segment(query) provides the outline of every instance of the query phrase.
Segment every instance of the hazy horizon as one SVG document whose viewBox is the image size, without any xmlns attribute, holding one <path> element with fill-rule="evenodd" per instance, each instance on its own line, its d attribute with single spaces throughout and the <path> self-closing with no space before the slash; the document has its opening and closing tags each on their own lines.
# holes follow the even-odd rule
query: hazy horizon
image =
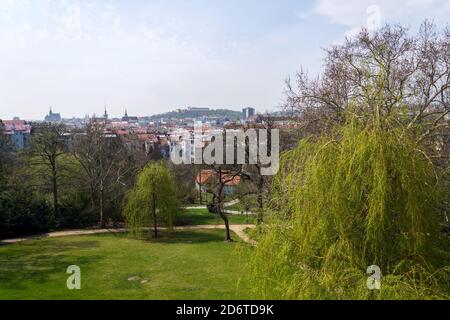
<svg viewBox="0 0 450 320">
<path fill-rule="evenodd" d="M 186 109 L 190 107 L 201 108 L 210 108 L 211 110 L 215 110 L 224 109 L 234 111 L 241 112 L 244 106 L 242 108 L 217 106 L 218 107 L 202 106 L 184 106 L 182 107 L 176 108 L 160 112 L 140 114 L 141 113 L 134 113 L 126 109 L 128 116 L 147 117 L 151 117 L 157 115 L 175 111 L 178 109 Z M 58 110 L 51 108 L 53 113 L 60 113 L 62 119 L 68 119 L 66 120 L 75 119 L 82 119 L 88 116 L 90 117 L 95 116 L 102 117 L 104 114 L 105 106 L 103 106 L 102 112 L 97 112 L 97 111 L 89 113 L 76 115 L 72 116 L 66 116 Z M 0 113 L 0 120 L 12 120 L 17 117 L 21 120 L 30 121 L 44 121 L 44 117 L 49 114 L 50 106 L 43 114 L 41 118 L 24 118 L 16 116 L 9 118 L 2 118 Z M 122 118 L 125 114 L 125 108 L 121 114 L 111 114 L 107 107 L 108 117 L 110 119 L 118 119 Z M 263 111 L 256 110 L 257 113 L 263 113 Z"/>
<path fill-rule="evenodd" d="M 450 2 L 443 0 L 315 0 L 247 1 L 155 0 L 151 1 L 41 0 L 0 0 L 0 119 L 11 119 L 16 116 L 28 120 L 42 120 L 51 107 L 65 118 L 83 117 L 87 114 L 103 115 L 105 103 L 111 117 L 121 117 L 126 109 L 130 115 L 148 116 L 190 106 L 198 107 L 227 108 L 238 111 L 245 107 L 253 107 L 260 112 L 276 109 L 283 101 L 284 80 L 295 73 L 302 66 L 312 74 L 320 73 L 324 48 L 342 41 L 367 25 L 368 16 L 373 15 L 373 6 L 379 9 L 381 23 L 400 23 L 414 30 L 426 19 L 433 20 L 440 28 L 446 25 L 450 11 Z"/>
</svg>

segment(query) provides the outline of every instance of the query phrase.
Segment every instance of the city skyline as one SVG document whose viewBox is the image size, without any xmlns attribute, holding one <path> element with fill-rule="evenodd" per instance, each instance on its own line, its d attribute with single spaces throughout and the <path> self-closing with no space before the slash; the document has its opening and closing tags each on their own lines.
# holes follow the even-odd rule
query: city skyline
<svg viewBox="0 0 450 320">
<path fill-rule="evenodd" d="M 61 120 L 80 119 L 96 117 L 103 117 L 107 114 L 108 119 L 120 119 L 127 116 L 133 116 L 141 118 L 148 117 L 152 117 L 161 114 L 175 112 L 183 110 L 186 111 L 190 109 L 209 109 L 209 111 L 222 110 L 226 110 L 238 112 L 246 112 L 243 110 L 254 110 L 252 115 L 259 114 L 263 114 L 257 108 L 251 107 L 219 107 L 189 106 L 177 108 L 173 108 L 164 112 L 160 113 L 142 114 L 134 113 L 132 109 L 126 108 L 123 109 L 121 114 L 112 114 L 106 105 L 100 110 L 94 110 L 90 113 L 84 114 L 80 114 L 72 116 L 66 116 L 60 113 L 59 110 L 51 106 L 46 110 L 41 117 L 33 118 L 23 118 L 19 116 L 14 116 L 9 118 L 3 117 L 0 112 L 0 120 L 15 120 L 13 119 L 36 122 L 46 121 L 46 119 L 53 114 L 58 116 Z"/>
<path fill-rule="evenodd" d="M 0 0 L 0 118 L 10 119 L 16 116 L 29 120 L 42 119 L 50 106 L 67 118 L 103 113 L 105 102 L 112 117 L 121 116 L 126 108 L 135 115 L 149 115 L 163 113 L 184 106 L 209 106 L 213 108 L 226 107 L 237 111 L 245 107 L 254 106 L 261 112 L 277 108 L 283 103 L 284 80 L 303 67 L 313 75 L 320 72 L 323 58 L 323 49 L 342 41 L 367 25 L 367 20 L 379 9 L 379 23 L 401 23 L 415 30 L 426 17 L 443 27 L 450 12 L 450 4 L 444 0 L 416 0 L 402 1 L 372 0 L 339 2 L 333 0 L 285 1 L 215 1 L 211 3 L 203 1 L 151 1 L 144 4 L 140 1 L 50 0 Z"/>
</svg>

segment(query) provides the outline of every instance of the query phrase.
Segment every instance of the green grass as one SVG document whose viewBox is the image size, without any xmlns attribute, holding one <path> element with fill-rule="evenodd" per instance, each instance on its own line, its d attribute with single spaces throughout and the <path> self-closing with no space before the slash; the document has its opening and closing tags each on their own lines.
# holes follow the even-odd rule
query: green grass
<svg viewBox="0 0 450 320">
<path fill-rule="evenodd" d="M 200 203 L 200 199 L 198 191 L 197 190 L 194 203 L 189 204 L 192 205 L 206 205 L 207 203 L 211 203 L 213 200 L 213 195 L 209 193 L 202 193 L 201 199 L 202 197 L 202 203 Z"/>
<path fill-rule="evenodd" d="M 216 214 L 209 213 L 207 209 L 185 209 L 176 220 L 175 224 L 178 225 L 223 225 L 224 223 L 220 216 Z M 230 215 L 228 216 L 230 224 L 253 224 L 257 221 L 254 216 L 238 215 Z"/>
<path fill-rule="evenodd" d="M 245 208 L 245 206 L 240 202 L 238 203 L 226 208 L 228 210 L 237 211 L 241 212 L 242 211 L 246 211 Z M 254 208 L 250 208 L 249 211 L 254 210 Z"/>
<path fill-rule="evenodd" d="M 257 241 L 259 233 L 261 232 L 258 226 L 255 228 L 246 228 L 243 230 L 246 235 L 252 240 L 253 240 Z"/>
<path fill-rule="evenodd" d="M 158 241 L 135 240 L 125 235 L 103 235 L 68 237 L 28 241 L 18 244 L 0 246 L 0 299 L 248 299 L 248 283 L 244 280 L 240 281 L 242 274 L 238 256 L 237 247 L 244 248 L 245 253 L 252 248 L 236 243 L 224 243 L 223 238 L 223 230 L 197 230 L 193 231 L 178 231 L 166 234 Z M 67 274 L 66 270 L 69 265 L 78 265 L 81 269 L 82 290 L 69 291 L 66 287 Z M 132 277 L 138 277 L 138 281 L 128 281 Z M 235 234 L 233 239 L 239 239 Z"/>
</svg>

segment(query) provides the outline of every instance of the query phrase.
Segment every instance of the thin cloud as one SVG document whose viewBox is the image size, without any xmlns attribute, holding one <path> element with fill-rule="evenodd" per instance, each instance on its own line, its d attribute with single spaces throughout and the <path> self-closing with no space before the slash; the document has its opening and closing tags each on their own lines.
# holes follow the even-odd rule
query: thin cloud
<svg viewBox="0 0 450 320">
<path fill-rule="evenodd" d="M 381 15 L 381 23 L 400 23 L 407 26 L 416 27 L 426 19 L 431 19 L 439 25 L 445 26 L 448 22 L 448 17 L 450 13 L 450 3 L 446 0 L 348 0 L 344 1 L 338 0 L 316 0 L 314 11 L 317 15 L 325 16 L 331 24 L 343 26 L 347 28 L 347 35 L 353 34 L 362 27 L 367 26 L 367 23 L 373 13 L 369 8 L 378 7 Z"/>
<path fill-rule="evenodd" d="M 262 2 L 255 0 L 210 2 L 177 0 L 161 1 L 73 0 L 0 0 L 0 118 L 10 118 L 16 115 L 28 119 L 41 119 L 50 105 L 67 117 L 103 112 L 103 107 L 106 100 L 110 114 L 120 116 L 125 106 L 133 113 L 142 115 L 162 112 L 189 105 L 233 108 L 237 110 L 245 106 L 253 106 L 260 110 L 273 109 L 283 99 L 284 79 L 295 72 L 301 65 L 313 73 L 320 71 L 322 49 L 347 34 L 353 33 L 366 23 L 368 6 L 374 3 L 379 5 L 386 20 L 418 25 L 423 17 L 446 22 L 450 7 L 444 0 L 410 1 L 347 1 L 315 0 L 306 1 L 283 0 Z"/>
</svg>

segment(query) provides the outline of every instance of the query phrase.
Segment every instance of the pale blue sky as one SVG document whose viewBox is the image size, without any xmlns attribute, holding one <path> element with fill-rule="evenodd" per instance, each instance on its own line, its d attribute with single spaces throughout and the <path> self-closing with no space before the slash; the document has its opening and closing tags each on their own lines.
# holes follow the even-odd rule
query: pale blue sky
<svg viewBox="0 0 450 320">
<path fill-rule="evenodd" d="M 402 23 L 414 29 L 426 18 L 434 20 L 439 26 L 445 26 L 450 15 L 450 0 L 311 0 L 307 1 L 279 0 L 147 0 L 0 0 L 0 118 L 7 119 L 16 116 L 26 119 L 42 119 L 50 106 L 65 117 L 102 113 L 105 102 L 112 116 L 121 116 L 125 107 L 133 115 L 148 115 L 186 106 L 202 106 L 239 108 L 249 106 L 256 107 L 259 111 L 272 110 L 283 102 L 284 79 L 303 66 L 313 74 L 320 71 L 323 56 L 322 49 L 343 40 L 346 35 L 351 35 L 380 12 L 381 22 Z"/>
</svg>

